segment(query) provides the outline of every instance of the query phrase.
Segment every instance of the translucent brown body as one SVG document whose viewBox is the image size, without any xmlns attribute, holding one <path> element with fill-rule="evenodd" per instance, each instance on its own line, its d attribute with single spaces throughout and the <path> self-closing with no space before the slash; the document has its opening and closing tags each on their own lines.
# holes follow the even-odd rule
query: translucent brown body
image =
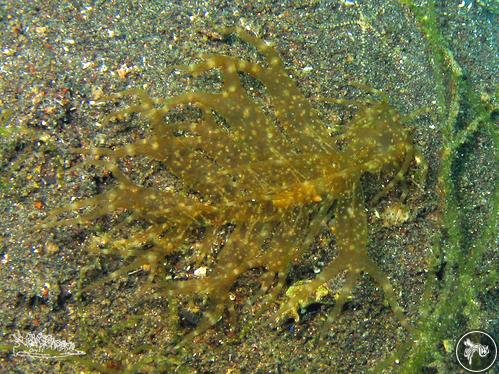
<svg viewBox="0 0 499 374">
<path fill-rule="evenodd" d="M 168 281 L 156 277 L 153 284 L 160 293 L 171 298 L 180 295 L 206 295 L 208 303 L 201 322 L 186 338 L 197 335 L 217 322 L 229 303 L 229 292 L 240 275 L 253 268 L 262 268 L 261 291 L 268 294 L 266 301 L 274 301 L 285 284 L 289 268 L 310 246 L 313 240 L 330 221 L 336 238 L 337 257 L 312 280 L 282 301 L 278 319 L 290 316 L 298 319 L 297 308 L 306 304 L 317 288 L 346 270 L 346 280 L 336 301 L 333 316 L 339 313 L 362 271 L 367 272 L 382 288 L 397 317 L 405 321 L 389 280 L 369 257 L 366 250 L 367 230 L 365 202 L 360 182 L 362 174 L 388 172 L 395 176 L 374 200 L 378 199 L 402 179 L 416 154 L 400 115 L 384 100 L 374 103 L 360 104 L 358 112 L 341 137 L 341 149 L 306 98 L 302 95 L 286 72 L 280 58 L 272 47 L 241 30 L 229 30 L 254 47 L 265 57 L 266 65 L 227 56 L 208 56 L 205 61 L 181 69 L 196 75 L 212 69 L 220 69 L 224 85 L 218 93 L 193 92 L 166 99 L 154 99 L 138 89 L 124 92 L 114 97 L 134 96 L 138 102 L 113 115 L 117 120 L 137 112 L 151 123 L 151 135 L 137 142 L 115 149 L 83 149 L 78 152 L 106 159 L 89 162 L 109 168 L 117 180 L 117 186 L 103 193 L 51 212 L 44 226 L 84 223 L 103 215 L 125 210 L 131 213 L 127 223 L 137 219 L 148 223 L 145 230 L 131 230 L 129 237 L 118 239 L 110 232 L 105 242 L 108 250 L 134 259 L 129 265 L 112 274 L 113 278 L 144 265 L 154 274 L 169 254 L 187 250 L 195 228 L 203 228 L 204 234 L 194 246 L 200 264 L 211 252 L 215 234 L 229 223 L 233 230 L 212 263 L 205 277 Z M 195 193 L 142 187 L 133 183 L 117 166 L 118 159 L 129 156 L 144 156 L 161 161 Z M 248 94 L 241 84 L 240 71 L 260 80 L 267 90 L 274 116 L 268 115 Z M 163 117 L 173 109 L 187 103 L 202 109 L 200 120 L 167 125 Z M 59 221 L 58 215 L 83 208 L 88 209 L 76 218 Z M 189 136 L 174 135 L 180 130 L 188 131 Z M 221 116 L 226 125 L 220 123 Z"/>
</svg>

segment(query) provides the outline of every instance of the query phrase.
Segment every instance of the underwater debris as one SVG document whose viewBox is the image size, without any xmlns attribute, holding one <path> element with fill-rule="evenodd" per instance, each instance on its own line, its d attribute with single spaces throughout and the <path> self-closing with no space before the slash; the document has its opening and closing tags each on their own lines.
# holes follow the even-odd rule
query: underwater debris
<svg viewBox="0 0 499 374">
<path fill-rule="evenodd" d="M 150 135 L 136 142 L 112 149 L 100 148 L 74 150 L 89 157 L 88 163 L 103 166 L 112 173 L 117 182 L 116 186 L 91 198 L 84 199 L 52 211 L 40 226 L 46 228 L 57 226 L 88 223 L 103 215 L 126 211 L 130 215 L 121 223 L 130 227 L 129 236 L 121 237 L 123 230 L 115 228 L 97 241 L 105 244 L 107 251 L 134 260 L 101 281 L 113 279 L 145 265 L 153 276 L 159 272 L 167 256 L 194 248 L 198 265 L 210 256 L 218 231 L 230 225 L 231 231 L 212 263 L 204 261 L 209 270 L 201 277 L 194 274 L 185 280 L 165 280 L 157 276 L 150 282 L 158 294 L 168 297 L 205 295 L 208 303 L 200 322 L 182 341 L 188 341 L 216 323 L 229 303 L 230 291 L 237 279 L 250 269 L 262 268 L 260 295 L 266 294 L 264 303 L 274 302 L 284 286 L 291 264 L 307 251 L 318 234 L 332 220 L 338 255 L 316 277 L 287 293 L 276 318 L 298 317 L 296 311 L 315 295 L 324 284 L 345 271 L 347 279 L 338 294 L 332 317 L 339 313 L 362 272 L 367 272 L 382 288 L 389 304 L 403 325 L 405 319 L 389 280 L 369 257 L 366 250 L 367 232 L 365 200 L 360 180 L 365 173 L 395 175 L 373 200 L 374 204 L 403 180 L 412 161 L 417 159 L 424 166 L 424 160 L 412 144 L 404 124 L 405 120 L 384 98 L 374 102 L 350 102 L 358 107 L 357 114 L 340 136 L 332 137 L 314 109 L 289 76 L 278 54 L 272 46 L 240 29 L 228 29 L 226 33 L 232 33 L 255 48 L 265 59 L 266 65 L 229 56 L 210 55 L 203 62 L 179 68 L 187 73 L 197 75 L 216 69 L 220 71 L 223 83 L 219 93 L 191 92 L 165 99 L 151 97 L 140 89 L 130 89 L 107 99 L 136 98 L 135 103 L 111 115 L 112 119 L 122 120 L 131 114 L 138 114 L 150 122 Z M 141 155 L 160 162 L 187 187 L 182 190 L 162 190 L 135 184 L 118 166 L 119 159 Z M 261 82 L 270 97 L 272 116 L 251 98 L 242 84 L 240 73 L 246 73 Z M 171 124 L 164 120 L 170 111 L 183 106 L 197 106 L 201 114 L 199 119 Z M 62 215 L 84 209 L 76 218 L 59 219 Z M 202 232 L 194 246 L 190 245 L 195 230 Z M 134 227 L 135 220 L 146 223 L 145 229 Z"/>
</svg>

